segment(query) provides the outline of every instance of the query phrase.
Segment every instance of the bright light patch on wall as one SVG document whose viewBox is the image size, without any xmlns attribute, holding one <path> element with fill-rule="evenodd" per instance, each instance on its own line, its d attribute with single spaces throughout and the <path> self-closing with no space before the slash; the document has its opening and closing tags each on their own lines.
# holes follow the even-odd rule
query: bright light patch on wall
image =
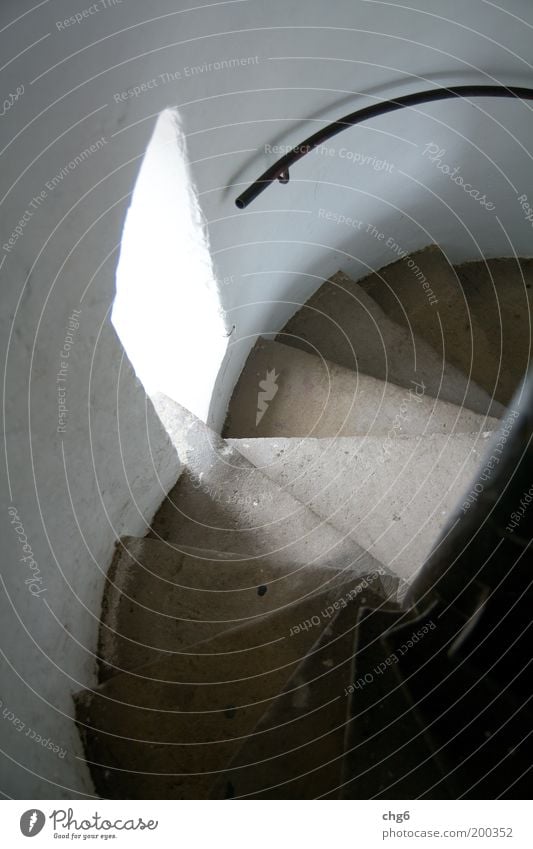
<svg viewBox="0 0 533 849">
<path fill-rule="evenodd" d="M 205 421 L 216 377 L 227 346 L 227 340 L 205 227 L 188 168 L 185 141 L 176 111 L 168 109 L 160 115 L 141 167 L 125 223 L 117 272 L 117 291 L 112 314 L 112 321 L 136 373 L 149 395 L 161 391 Z"/>
</svg>

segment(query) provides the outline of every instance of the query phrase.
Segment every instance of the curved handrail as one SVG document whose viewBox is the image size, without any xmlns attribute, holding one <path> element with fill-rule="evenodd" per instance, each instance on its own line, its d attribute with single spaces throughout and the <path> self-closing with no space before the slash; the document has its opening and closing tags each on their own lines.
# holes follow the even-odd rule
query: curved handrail
<svg viewBox="0 0 533 849">
<path fill-rule="evenodd" d="M 353 126 L 370 118 L 410 106 L 440 100 L 458 97 L 462 98 L 477 97 L 509 97 L 521 99 L 533 99 L 533 89 L 524 87 L 497 85 L 464 85 L 452 87 L 443 87 L 409 94 L 357 110 L 329 124 L 306 139 L 283 156 L 255 180 L 235 201 L 237 208 L 244 209 L 275 180 L 285 183 L 289 182 L 289 168 L 301 158 L 326 141 L 348 127 Z"/>
</svg>

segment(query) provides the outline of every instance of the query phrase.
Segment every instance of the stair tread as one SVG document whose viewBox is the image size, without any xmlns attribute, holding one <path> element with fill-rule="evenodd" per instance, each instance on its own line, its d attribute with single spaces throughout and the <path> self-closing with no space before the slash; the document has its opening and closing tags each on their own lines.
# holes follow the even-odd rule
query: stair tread
<svg viewBox="0 0 533 849">
<path fill-rule="evenodd" d="M 381 604 L 370 583 L 356 598 L 334 615 L 331 607 L 329 623 L 316 642 L 312 651 L 294 673 L 283 691 L 267 710 L 254 730 L 217 782 L 211 798 L 315 798 L 328 795 L 335 796 L 341 780 L 347 705 L 345 691 L 351 679 L 355 637 L 354 632 L 357 610 L 364 604 Z"/>
<path fill-rule="evenodd" d="M 338 587 L 350 578 L 329 568 L 299 566 L 292 569 L 263 560 L 253 561 L 244 560 L 237 555 L 190 548 L 183 552 L 169 543 L 149 538 L 123 537 L 117 546 L 114 558 L 107 577 L 99 638 L 100 681 L 120 671 L 134 670 L 160 658 L 161 654 L 184 651 L 224 631 L 255 622 L 257 618 L 289 606 L 313 594 L 322 593 L 338 594 Z"/>
<path fill-rule="evenodd" d="M 489 259 L 482 262 L 469 262 L 456 267 L 456 271 L 462 284 L 469 307 L 476 316 L 477 322 L 491 341 L 495 355 L 501 358 L 502 371 L 511 377 L 506 388 L 509 398 L 528 368 L 531 357 L 531 292 L 530 287 L 533 281 L 533 260 L 521 259 Z"/>
<path fill-rule="evenodd" d="M 162 658 L 137 670 L 116 675 L 92 691 L 86 690 L 75 695 L 76 715 L 97 790 L 105 798 L 206 798 L 216 776 L 230 760 L 312 647 L 324 623 L 321 610 L 332 601 L 330 594 L 321 594 L 284 610 L 264 616 L 258 621 L 216 636 L 190 652 Z M 321 624 L 314 630 L 291 631 L 295 625 L 317 614 Z M 349 590 L 344 586 L 339 592 L 339 599 L 359 589 L 355 580 Z M 255 647 L 243 649 L 243 644 Z"/>
<path fill-rule="evenodd" d="M 298 349 L 261 338 L 249 356 L 230 403 L 226 437 L 261 437 L 288 436 L 317 437 L 385 434 L 396 425 L 402 433 L 469 432 L 494 427 L 497 420 L 485 417 L 444 401 L 437 400 L 427 395 L 423 383 L 407 389 L 347 369 Z M 278 388 L 260 421 L 256 424 L 259 384 L 265 376 L 274 372 Z"/>
<path fill-rule="evenodd" d="M 379 437 L 352 437 L 329 439 L 274 438 L 229 440 L 231 444 L 281 486 L 367 550 L 394 573 L 408 581 L 422 566 L 477 472 L 490 443 L 490 431 L 479 434 L 466 434 L 415 436 L 399 436 L 388 442 Z"/>
<path fill-rule="evenodd" d="M 517 380 L 502 370 L 493 340 L 482 329 L 475 314 L 470 312 L 460 279 L 454 268 L 435 244 L 392 264 L 360 281 L 361 285 L 382 308 L 392 320 L 407 327 L 430 344 L 439 355 L 469 376 L 480 386 L 502 403 L 508 404 Z M 423 289 L 425 280 L 438 301 L 431 303 Z"/>
<path fill-rule="evenodd" d="M 418 656 L 376 674 L 376 668 L 397 646 L 382 633 L 399 618 L 387 611 L 387 601 L 423 565 L 478 468 L 490 435 L 529 359 L 529 296 L 517 268 L 501 260 L 453 268 L 435 245 L 356 283 L 340 272 L 320 288 L 274 341 L 260 339 L 250 355 L 230 403 L 226 441 L 170 399 L 158 395 L 153 401 L 186 470 L 157 513 L 148 538 L 122 537 L 107 578 L 100 629 L 100 684 L 75 694 L 76 718 L 97 792 L 105 798 L 398 798 L 413 798 L 435 787 L 448 791 L 433 738 L 401 675 Z M 355 689 L 357 677 L 369 674 L 372 683 Z M 502 702 L 493 717 L 505 716 L 509 702 Z M 533 260 L 527 263 L 528 280 L 533 272 Z M 501 326 L 506 344 L 498 347 Z"/>
<path fill-rule="evenodd" d="M 415 381 L 426 384 L 428 395 L 468 408 L 478 413 L 499 416 L 503 415 L 503 406 L 490 399 L 490 395 L 452 365 L 444 361 L 426 341 L 401 324 L 391 320 L 367 291 L 342 272 L 338 272 L 320 287 L 317 291 L 288 322 L 277 337 L 277 341 L 310 352 L 316 351 L 327 360 L 375 378 L 409 388 Z"/>
<path fill-rule="evenodd" d="M 249 560 L 275 561 L 279 567 L 297 569 L 305 563 L 309 569 L 315 565 L 360 573 L 369 573 L 377 570 L 381 565 L 354 541 L 350 540 L 258 470 L 237 449 L 177 405 L 165 399 L 166 409 L 158 410 L 163 416 L 176 418 L 166 426 L 171 435 L 175 429 L 177 450 L 186 466 L 186 470 L 159 510 L 153 521 L 150 536 L 183 545 L 206 547 L 220 551 L 232 551 Z"/>
</svg>

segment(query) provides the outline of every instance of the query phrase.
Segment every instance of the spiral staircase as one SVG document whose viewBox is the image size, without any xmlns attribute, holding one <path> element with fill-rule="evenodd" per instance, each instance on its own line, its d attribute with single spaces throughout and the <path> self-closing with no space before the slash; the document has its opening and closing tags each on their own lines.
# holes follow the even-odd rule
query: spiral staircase
<svg viewBox="0 0 533 849">
<path fill-rule="evenodd" d="M 495 583 L 503 581 L 508 558 L 485 579 L 473 554 L 451 590 L 440 577 L 454 560 L 449 548 L 459 523 L 471 522 L 482 501 L 469 496 L 510 415 L 529 362 L 532 260 L 498 259 L 452 266 L 435 245 L 356 282 L 340 272 L 323 284 L 277 335 L 258 339 L 235 388 L 222 437 L 168 398 L 157 396 L 153 401 L 184 462 L 185 471 L 161 506 L 145 538 L 120 538 L 107 578 L 100 625 L 97 686 L 75 696 L 77 721 L 97 793 L 104 798 L 234 799 L 239 798 L 438 798 L 514 796 L 521 793 L 530 760 L 519 735 L 529 713 L 520 668 L 491 670 L 490 641 L 475 639 L 480 627 L 498 624 L 502 606 L 489 603 Z M 520 531 L 503 534 L 514 552 L 527 550 L 526 517 Z M 522 610 L 529 578 L 518 586 L 509 579 L 504 592 Z M 427 565 L 438 563 L 439 575 L 428 585 Z M 522 639 L 500 629 L 500 640 Z"/>
</svg>

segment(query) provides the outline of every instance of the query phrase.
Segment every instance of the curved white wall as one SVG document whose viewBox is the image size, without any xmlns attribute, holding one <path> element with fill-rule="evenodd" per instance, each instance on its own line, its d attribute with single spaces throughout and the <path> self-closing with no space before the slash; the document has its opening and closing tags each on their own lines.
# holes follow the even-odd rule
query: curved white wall
<svg viewBox="0 0 533 849">
<path fill-rule="evenodd" d="M 124 0 L 64 26 L 73 9 L 67 0 L 38 4 L 4 0 L 0 10 L 3 92 L 25 91 L 0 119 L 2 227 L 1 275 L 4 301 L 2 340 L 9 348 L 6 373 L 7 453 L 12 491 L 4 490 L 2 533 L 7 566 L 2 670 L 7 682 L 2 699 L 10 714 L 69 752 L 65 757 L 50 753 L 7 718 L 0 723 L 3 750 L 2 782 L 14 797 L 49 797 L 92 792 L 73 725 L 63 716 L 71 711 L 70 691 L 93 682 L 96 625 L 104 574 L 116 532 L 141 533 L 163 490 L 178 473 L 177 461 L 149 406 L 145 421 L 144 394 L 123 357 L 109 320 L 115 287 L 114 272 L 124 219 L 139 166 L 159 112 L 174 105 L 182 116 L 192 168 L 209 234 L 228 331 L 235 325 L 214 391 L 210 420 L 220 426 L 229 394 L 255 334 L 276 329 L 323 278 L 340 267 L 357 277 L 395 258 L 385 244 L 390 236 L 407 251 L 437 240 L 454 260 L 530 252 L 531 230 L 517 197 L 533 194 L 530 106 L 504 101 L 436 104 L 382 118 L 338 136 L 331 155 L 314 153 L 294 168 L 289 186 L 274 186 L 245 212 L 234 208 L 234 196 L 275 158 L 263 146 L 295 144 L 325 121 L 378 97 L 425 87 L 429 81 L 531 83 L 530 50 L 533 16 L 528 0 L 507 0 L 504 10 L 483 0 L 395 2 L 248 0 L 210 4 L 189 10 L 183 2 Z M 15 506 L 47 587 L 46 601 L 30 594 L 8 508 Z M 443 162 L 457 168 L 496 205 L 489 211 L 444 175 L 423 153 L 429 142 L 444 148 Z M 72 310 L 82 310 L 73 335 L 64 385 L 56 383 Z M 57 433 L 58 387 L 68 387 L 66 432 Z M 389 163 L 381 170 L 351 162 L 341 148 Z M 321 217 L 320 210 L 362 220 L 361 230 Z M 197 360 L 198 380 L 212 380 L 218 364 Z M 202 350 L 204 328 L 199 323 L 196 350 Z M 96 148 L 77 163 L 75 158 L 92 144 Z M 383 239 L 366 232 L 371 223 Z M 153 467 L 166 475 L 160 484 Z"/>
</svg>

